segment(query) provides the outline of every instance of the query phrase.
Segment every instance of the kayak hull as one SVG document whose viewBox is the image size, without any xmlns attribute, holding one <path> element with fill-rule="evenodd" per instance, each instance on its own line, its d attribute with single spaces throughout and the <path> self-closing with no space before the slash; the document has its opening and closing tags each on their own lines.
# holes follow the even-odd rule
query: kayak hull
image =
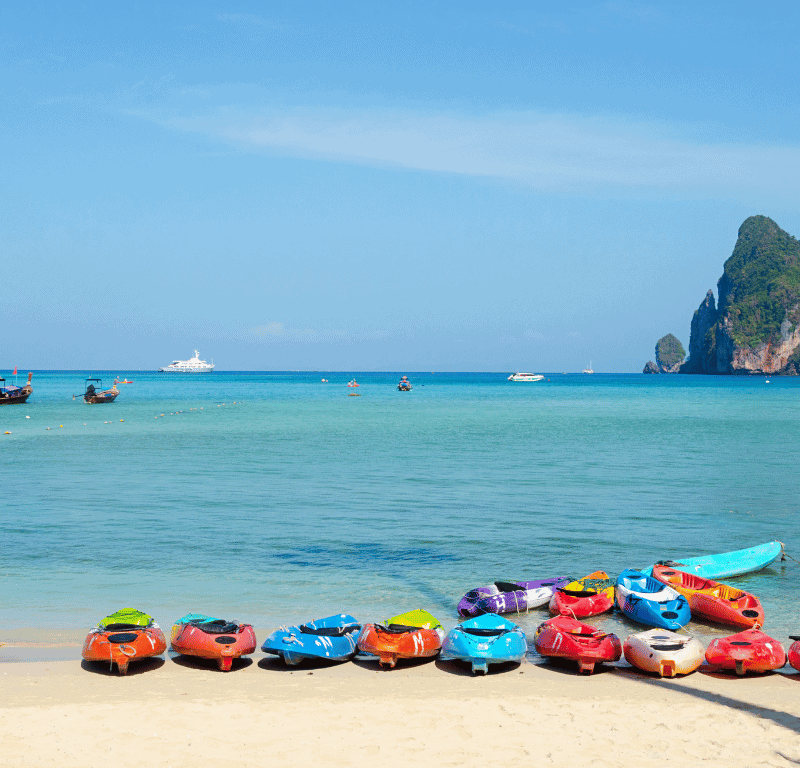
<svg viewBox="0 0 800 768">
<path fill-rule="evenodd" d="M 154 623 L 146 627 L 137 627 L 111 624 L 103 628 L 99 627 L 92 629 L 86 637 L 82 651 L 82 656 L 86 661 L 108 662 L 116 666 L 121 675 L 125 675 L 131 662 L 162 655 L 167 649 L 166 638 L 158 625 Z"/>
<path fill-rule="evenodd" d="M 527 611 L 547 604 L 556 588 L 566 585 L 571 580 L 567 577 L 559 576 L 548 579 L 512 582 L 499 582 L 472 590 L 460 600 L 457 609 L 460 616 L 476 616 L 485 613 L 501 614 Z"/>
<path fill-rule="evenodd" d="M 339 614 L 310 622 L 299 626 L 282 627 L 270 634 L 261 646 L 261 650 L 267 653 L 279 656 L 286 664 L 295 665 L 305 660 L 346 661 L 353 658 L 357 651 L 357 638 L 362 626 L 351 615 Z"/>
<path fill-rule="evenodd" d="M 665 566 L 657 565 L 653 567 L 653 577 L 659 581 L 672 587 L 687 598 L 692 614 L 709 621 L 741 628 L 750 628 L 764 623 L 764 610 L 759 600 L 753 595 L 728 585 Z"/>
<path fill-rule="evenodd" d="M 388 619 L 382 624 L 367 624 L 363 626 L 357 642 L 358 651 L 376 656 L 381 667 L 394 668 L 399 659 L 427 658 L 437 655 L 441 650 L 444 634 L 441 623 L 427 611 L 415 610 Z"/>
<path fill-rule="evenodd" d="M 577 619 L 598 615 L 612 609 L 614 602 L 614 587 L 611 583 L 607 573 L 603 571 L 596 571 L 583 578 L 569 583 L 563 587 L 556 589 L 549 604 L 550 613 L 556 615 L 570 616 Z"/>
<path fill-rule="evenodd" d="M 231 671 L 233 660 L 254 653 L 256 646 L 256 639 L 253 627 L 248 624 L 216 620 L 212 622 L 176 623 L 171 629 L 171 646 L 173 651 L 180 654 L 215 661 L 220 671 Z"/>
<path fill-rule="evenodd" d="M 795 637 L 791 637 L 795 641 L 790 647 L 787 653 L 788 663 L 796 670 L 800 671 L 800 640 Z"/>
<path fill-rule="evenodd" d="M 495 614 L 484 614 L 478 617 L 472 618 L 455 627 L 445 638 L 442 645 L 441 660 L 458 660 L 471 664 L 473 674 L 487 674 L 489 665 L 513 662 L 521 662 L 527 651 L 527 643 L 524 633 L 519 626 Z"/>
<path fill-rule="evenodd" d="M 577 662 L 580 674 L 592 674 L 597 663 L 618 661 L 622 654 L 622 647 L 619 639 L 616 635 L 604 632 L 591 625 L 584 624 L 572 618 L 564 616 L 557 616 L 546 621 L 537 628 L 535 636 L 535 648 L 539 654 L 546 657 L 562 658 Z"/>
<path fill-rule="evenodd" d="M 728 637 L 714 639 L 706 650 L 705 657 L 708 663 L 719 669 L 735 671 L 737 675 L 743 675 L 749 672 L 762 673 L 781 668 L 786 664 L 786 653 L 781 643 L 757 629 L 749 629 Z"/>
<path fill-rule="evenodd" d="M 633 666 L 643 671 L 665 677 L 689 674 L 697 669 L 704 661 L 704 650 L 702 644 L 695 638 L 660 629 L 652 629 L 647 631 L 629 636 L 623 644 L 623 652 L 626 660 Z"/>
<path fill-rule="evenodd" d="M 662 561 L 661 564 L 680 569 L 705 578 L 713 579 L 728 578 L 758 571 L 764 568 L 781 556 L 784 550 L 784 545 L 778 541 L 773 541 L 749 548 L 730 552 L 666 561 Z M 652 568 L 644 570 L 647 574 L 653 569 Z"/>
<path fill-rule="evenodd" d="M 641 572 L 628 569 L 619 574 L 616 585 L 616 600 L 621 611 L 629 618 L 638 623 L 668 630 L 677 630 L 689 623 L 691 616 L 689 604 L 686 598 L 671 587 Z"/>
</svg>

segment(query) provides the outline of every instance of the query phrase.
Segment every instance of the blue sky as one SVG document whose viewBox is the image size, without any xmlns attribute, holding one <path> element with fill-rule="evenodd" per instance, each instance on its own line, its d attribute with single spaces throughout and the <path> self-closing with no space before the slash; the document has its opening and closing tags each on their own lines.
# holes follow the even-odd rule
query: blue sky
<svg viewBox="0 0 800 768">
<path fill-rule="evenodd" d="M 597 371 L 640 371 L 661 334 L 674 332 L 687 347 L 691 314 L 719 277 L 742 220 L 755 213 L 769 215 L 790 233 L 800 236 L 800 31 L 794 3 L 475 2 L 114 4 L 44 3 L 0 9 L 0 139 L 0 240 L 3 260 L 1 368 L 154 368 L 197 349 L 224 370 L 581 370 L 591 359 Z"/>
</svg>

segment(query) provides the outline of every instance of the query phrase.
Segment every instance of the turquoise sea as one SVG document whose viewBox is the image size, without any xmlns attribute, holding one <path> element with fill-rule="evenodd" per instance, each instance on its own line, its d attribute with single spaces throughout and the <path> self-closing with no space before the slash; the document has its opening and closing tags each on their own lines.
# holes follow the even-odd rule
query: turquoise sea
<svg viewBox="0 0 800 768">
<path fill-rule="evenodd" d="M 659 559 L 733 550 L 778 538 L 800 561 L 800 379 L 550 373 L 543 383 L 509 383 L 505 374 L 407 373 L 415 387 L 409 394 L 395 390 L 400 373 L 218 373 L 192 376 L 118 370 L 109 372 L 34 372 L 34 393 L 26 405 L 0 407 L 0 595 L 0 627 L 87 628 L 112 610 L 129 605 L 152 613 L 163 627 L 189 611 L 240 619 L 265 628 L 346 611 L 367 622 L 424 606 L 450 627 L 456 623 L 455 605 L 466 590 L 500 579 L 526 579 L 646 566 Z M 767 630 L 782 640 L 800 631 L 798 608 L 800 565 L 790 559 L 735 582 L 763 598 Z M 131 378 L 114 404 L 93 406 L 74 399 L 88 374 Z M 644 629 L 610 613 L 593 623 L 627 634 Z M 688 629 L 704 637 L 733 631 L 693 623 Z M 548 614 L 537 609 L 519 620 L 530 631 Z M 354 375 L 361 385 L 355 398 L 345 385 Z"/>
</svg>

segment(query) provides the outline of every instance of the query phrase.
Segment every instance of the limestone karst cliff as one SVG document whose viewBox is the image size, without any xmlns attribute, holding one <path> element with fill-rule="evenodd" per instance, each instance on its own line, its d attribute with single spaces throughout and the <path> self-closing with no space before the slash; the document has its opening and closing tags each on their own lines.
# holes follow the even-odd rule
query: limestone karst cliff
<svg viewBox="0 0 800 768">
<path fill-rule="evenodd" d="M 737 242 L 718 282 L 718 300 L 716 304 L 712 290 L 708 291 L 692 319 L 688 360 L 680 366 L 680 373 L 725 374 L 800 374 L 800 242 L 784 231 L 769 217 L 758 215 L 747 218 L 739 229 Z"/>
</svg>

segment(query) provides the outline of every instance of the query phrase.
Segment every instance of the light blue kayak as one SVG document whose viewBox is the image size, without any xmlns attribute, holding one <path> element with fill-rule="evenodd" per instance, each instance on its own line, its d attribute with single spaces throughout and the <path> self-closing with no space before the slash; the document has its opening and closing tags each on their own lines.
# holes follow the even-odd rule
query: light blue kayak
<svg viewBox="0 0 800 768">
<path fill-rule="evenodd" d="M 729 578 L 761 570 L 781 556 L 784 550 L 784 545 L 778 541 L 774 541 L 745 549 L 713 555 L 705 555 L 696 557 L 662 561 L 658 563 L 689 572 L 704 578 L 715 579 Z M 642 571 L 648 575 L 652 575 L 652 566 Z"/>
<path fill-rule="evenodd" d="M 488 613 L 467 620 L 455 627 L 443 641 L 440 659 L 445 660 L 461 660 L 471 664 L 473 673 L 487 674 L 489 664 L 520 662 L 524 657 L 527 650 L 527 642 L 524 634 L 518 625 L 496 614 Z"/>
</svg>

